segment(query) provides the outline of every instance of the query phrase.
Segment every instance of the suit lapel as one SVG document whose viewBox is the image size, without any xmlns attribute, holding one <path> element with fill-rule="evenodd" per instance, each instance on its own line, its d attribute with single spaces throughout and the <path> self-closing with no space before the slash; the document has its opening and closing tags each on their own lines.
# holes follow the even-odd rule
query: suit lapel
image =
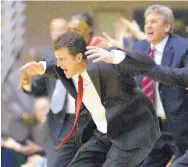
<svg viewBox="0 0 188 167">
<path fill-rule="evenodd" d="M 99 96 L 101 98 L 100 82 L 99 74 L 99 70 L 97 64 L 91 62 L 93 61 L 89 60 L 88 59 L 87 65 L 87 69 L 86 69 L 89 76 L 91 80 L 94 85 Z"/>
<path fill-rule="evenodd" d="M 144 53 L 149 55 L 150 47 L 149 43 L 147 43 L 144 47 Z"/>
<path fill-rule="evenodd" d="M 173 37 L 174 36 L 169 36 L 169 38 L 164 49 L 162 58 L 161 65 L 168 67 L 169 67 L 172 61 L 174 55 L 173 46 L 171 42 L 171 40 Z M 159 83 L 159 90 L 161 90 L 161 85 L 163 84 Z"/>
<path fill-rule="evenodd" d="M 149 57 L 150 45 L 147 41 L 143 47 L 141 52 L 144 54 L 148 55 Z M 142 76 L 139 77 L 141 78 L 138 78 L 137 82 L 138 80 L 140 85 L 142 88 L 142 82 L 144 77 Z"/>
<path fill-rule="evenodd" d="M 172 61 L 174 55 L 173 46 L 171 43 L 171 38 L 173 37 L 170 36 L 167 42 L 163 52 L 162 60 L 161 65 L 169 67 Z"/>
</svg>

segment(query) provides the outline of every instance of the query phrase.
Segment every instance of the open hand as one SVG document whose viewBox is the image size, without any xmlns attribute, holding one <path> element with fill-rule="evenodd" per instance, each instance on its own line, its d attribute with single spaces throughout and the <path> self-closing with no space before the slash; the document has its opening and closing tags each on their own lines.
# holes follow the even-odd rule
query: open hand
<svg viewBox="0 0 188 167">
<path fill-rule="evenodd" d="M 42 64 L 40 63 L 34 62 L 30 62 L 26 64 L 20 68 L 20 72 L 23 73 L 24 73 L 30 76 L 36 76 L 36 75 L 44 73 L 44 68 Z"/>
<path fill-rule="evenodd" d="M 113 63 L 114 57 L 113 53 L 101 48 L 94 46 L 87 46 L 87 50 L 89 50 L 84 53 L 89 56 L 86 57 L 89 59 L 93 59 L 93 63 L 94 63 L 98 62 L 103 61 L 107 63 Z"/>
<path fill-rule="evenodd" d="M 29 92 L 31 91 L 31 87 L 30 84 L 34 76 L 39 75 L 37 74 L 42 74 L 44 73 L 44 69 L 42 64 L 40 63 L 34 62 L 30 62 L 26 64 L 21 67 L 19 71 L 21 72 L 21 75 L 20 82 L 19 86 L 23 88 L 27 91 Z"/>
<path fill-rule="evenodd" d="M 19 83 L 19 87 L 22 88 L 28 92 L 31 92 L 31 85 L 30 84 L 33 78 L 34 77 L 26 74 L 28 73 L 22 73 L 20 79 Z"/>
<path fill-rule="evenodd" d="M 20 152 L 21 152 L 27 155 L 38 152 L 42 150 L 42 148 L 30 140 L 27 140 L 26 143 L 28 145 L 23 146 L 20 148 Z"/>
<path fill-rule="evenodd" d="M 102 44 L 106 47 L 110 47 L 115 46 L 119 47 L 123 49 L 123 36 L 122 39 L 120 41 L 112 39 L 106 32 L 104 32 L 102 33 L 103 37 L 97 37 L 101 40 L 101 44 Z"/>
<path fill-rule="evenodd" d="M 135 31 L 140 31 L 140 28 L 136 21 L 134 20 L 131 21 L 127 19 L 122 17 L 121 20 L 121 21 L 123 24 L 130 32 Z"/>
</svg>

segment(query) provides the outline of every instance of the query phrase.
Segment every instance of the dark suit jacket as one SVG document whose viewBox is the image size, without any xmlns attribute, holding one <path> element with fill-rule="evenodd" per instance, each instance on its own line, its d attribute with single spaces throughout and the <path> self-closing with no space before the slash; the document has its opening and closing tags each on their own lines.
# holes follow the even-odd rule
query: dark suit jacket
<svg viewBox="0 0 188 167">
<path fill-rule="evenodd" d="M 162 65 L 156 65 L 156 66 L 152 71 L 154 72 L 144 74 L 147 75 L 151 77 L 156 81 L 160 82 L 160 83 L 168 85 L 173 87 L 176 86 L 184 87 L 188 87 L 188 65 L 187 67 L 179 68 L 170 67 L 166 67 Z M 160 74 L 162 73 L 163 75 Z"/>
<path fill-rule="evenodd" d="M 157 66 L 150 72 L 146 74 L 155 80 L 161 82 L 159 85 L 159 90 L 160 96 L 165 112 L 168 121 L 169 127 L 174 137 L 179 148 L 182 153 L 188 148 L 188 91 L 184 89 L 187 85 L 188 75 L 187 66 L 188 68 L 188 40 L 174 35 L 170 35 L 164 50 L 161 65 Z M 147 54 L 149 53 L 150 45 L 146 40 L 142 40 L 137 42 L 134 47 L 134 51 L 138 51 Z M 143 78 L 142 76 L 138 77 L 138 82 L 141 83 Z M 181 87 L 173 87 L 176 85 L 183 86 Z M 182 68 L 178 70 L 176 68 Z M 171 84 L 173 86 L 167 86 Z"/>
<path fill-rule="evenodd" d="M 135 148 L 142 147 L 148 144 L 153 144 L 155 140 L 159 138 L 160 134 L 159 129 L 158 120 L 153 106 L 148 99 L 135 84 L 134 76 L 133 74 L 147 71 L 152 69 L 155 64 L 151 58 L 147 56 L 143 55 L 129 53 L 122 63 L 116 65 L 108 64 L 101 62 L 94 64 L 89 61 L 88 60 L 87 71 L 101 99 L 101 101 L 106 110 L 107 128 L 107 134 L 111 141 L 117 146 L 122 149 L 128 150 Z M 53 70 L 54 65 L 57 76 L 58 75 L 68 92 L 76 99 L 77 93 L 73 84 L 72 80 L 66 78 L 62 69 L 51 63 L 47 61 L 47 67 L 46 74 L 53 75 L 54 71 Z"/>
<path fill-rule="evenodd" d="M 61 111 L 57 114 L 52 114 L 54 113 L 50 110 L 48 114 L 48 123 L 50 136 L 52 139 L 54 144 L 56 145 L 64 139 L 71 130 L 72 129 L 66 128 L 63 125 L 65 120 L 66 114 L 63 107 Z M 52 95 L 55 87 L 56 81 L 57 78 L 51 78 L 43 76 L 37 76 L 32 82 L 32 92 L 30 93 L 36 97 L 48 96 L 51 98 Z M 79 144 L 86 142 L 91 135 L 94 128 L 95 127 L 93 122 L 91 121 L 91 117 L 84 106 L 82 108 L 81 115 L 82 119 L 80 119 L 79 125 L 79 129 L 77 132 L 77 137 L 76 135 L 77 141 L 75 141 Z M 47 61 L 56 64 L 56 59 L 54 53 L 52 49 L 48 49 L 42 54 L 41 58 L 43 61 Z M 84 135 L 86 131 L 87 135 Z M 67 98 L 65 101 L 66 106 L 66 102 Z M 87 132 L 90 131 L 90 133 Z"/>
</svg>

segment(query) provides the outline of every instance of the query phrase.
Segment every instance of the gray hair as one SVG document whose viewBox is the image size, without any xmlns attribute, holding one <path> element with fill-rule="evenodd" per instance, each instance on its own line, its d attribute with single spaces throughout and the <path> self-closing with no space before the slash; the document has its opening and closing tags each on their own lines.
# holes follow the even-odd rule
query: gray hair
<svg viewBox="0 0 188 167">
<path fill-rule="evenodd" d="M 164 17 L 163 22 L 164 20 L 164 24 L 169 24 L 171 25 L 171 29 L 170 29 L 169 33 L 172 33 L 174 29 L 174 15 L 171 9 L 165 6 L 156 4 L 157 5 L 152 5 L 148 7 L 145 11 L 144 16 L 146 19 L 146 15 L 147 16 L 152 13 L 159 13 L 163 15 Z"/>
</svg>

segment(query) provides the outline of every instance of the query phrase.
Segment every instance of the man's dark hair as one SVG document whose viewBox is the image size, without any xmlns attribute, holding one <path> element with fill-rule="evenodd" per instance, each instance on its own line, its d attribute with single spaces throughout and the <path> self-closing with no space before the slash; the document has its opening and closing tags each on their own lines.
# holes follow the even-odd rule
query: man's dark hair
<svg viewBox="0 0 188 167">
<path fill-rule="evenodd" d="M 93 18 L 87 13 L 82 11 L 78 11 L 74 13 L 73 13 L 71 17 L 71 19 L 75 19 L 84 20 L 84 21 L 88 26 L 93 27 L 94 23 L 93 25 Z"/>
<path fill-rule="evenodd" d="M 58 51 L 56 50 L 63 48 L 67 48 L 70 54 L 74 56 L 75 56 L 79 53 L 82 53 L 83 54 L 83 58 L 86 59 L 85 53 L 86 51 L 86 46 L 87 46 L 85 41 L 83 37 L 81 35 L 74 31 L 67 31 L 57 38 L 58 39 L 54 42 L 53 47 L 54 51 Z"/>
<path fill-rule="evenodd" d="M 82 20 L 90 27 L 92 28 L 92 32 L 90 33 L 91 37 L 94 33 L 94 24 L 93 19 L 88 13 L 81 11 L 76 11 L 78 12 L 73 13 L 71 17 L 71 20 L 75 19 Z"/>
</svg>

